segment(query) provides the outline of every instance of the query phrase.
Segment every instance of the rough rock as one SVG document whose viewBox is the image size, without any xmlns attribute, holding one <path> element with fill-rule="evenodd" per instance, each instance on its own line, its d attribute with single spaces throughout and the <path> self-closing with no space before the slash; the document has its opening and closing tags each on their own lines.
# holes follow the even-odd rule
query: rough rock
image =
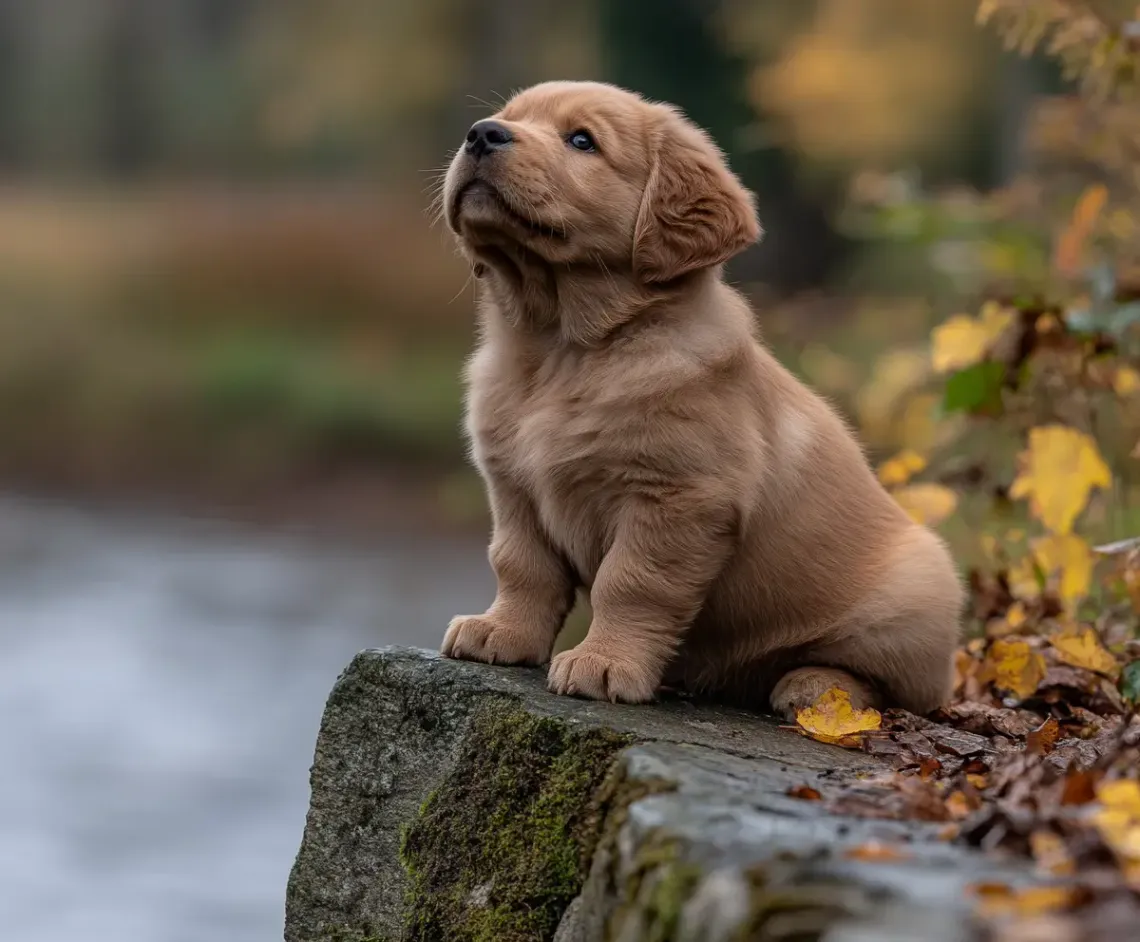
<svg viewBox="0 0 1140 942">
<path fill-rule="evenodd" d="M 727 942 L 744 939 L 965 940 L 976 937 L 968 886 L 979 881 L 1028 882 L 1033 874 L 939 840 L 934 825 L 835 817 L 814 802 L 788 796 L 789 790 L 808 785 L 825 795 L 857 784 L 858 777 L 878 768 L 868 756 L 800 738 L 768 718 L 677 700 L 649 707 L 600 704 L 547 694 L 542 672 L 450 661 L 420 650 L 391 648 L 360 653 L 338 680 L 326 706 L 311 776 L 312 796 L 303 841 L 287 887 L 286 942 L 501 942 L 555 939 L 559 942 Z M 846 854 L 874 839 L 906 846 L 903 860 L 865 860 Z"/>
</svg>

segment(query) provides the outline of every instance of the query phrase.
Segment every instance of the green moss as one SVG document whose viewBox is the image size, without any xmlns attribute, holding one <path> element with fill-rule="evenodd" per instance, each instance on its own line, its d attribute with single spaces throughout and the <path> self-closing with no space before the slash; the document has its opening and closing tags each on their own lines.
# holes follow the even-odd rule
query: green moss
<svg viewBox="0 0 1140 942">
<path fill-rule="evenodd" d="M 683 908 L 700 881 L 702 873 L 700 866 L 682 861 L 679 847 L 675 840 L 650 837 L 641 847 L 626 875 L 619 895 L 623 902 L 613 917 L 609 930 L 611 936 L 629 937 L 632 926 L 636 926 L 635 938 L 647 942 L 672 942 L 677 938 Z"/>
<path fill-rule="evenodd" d="M 476 715 L 456 766 L 442 785 L 426 800 L 416 820 L 405 831 L 400 855 L 410 880 L 405 938 L 417 942 L 528 942 L 551 939 L 564 910 L 579 892 L 605 818 L 597 799 L 615 756 L 630 740 L 607 730 L 579 728 L 558 719 L 532 716 L 511 700 L 482 706 Z"/>
</svg>

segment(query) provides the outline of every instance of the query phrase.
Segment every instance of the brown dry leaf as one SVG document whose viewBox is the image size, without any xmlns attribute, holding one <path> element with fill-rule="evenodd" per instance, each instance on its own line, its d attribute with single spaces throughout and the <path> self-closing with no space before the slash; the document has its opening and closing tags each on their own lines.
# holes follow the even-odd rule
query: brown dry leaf
<svg viewBox="0 0 1140 942">
<path fill-rule="evenodd" d="M 787 796 L 803 800 L 818 801 L 822 799 L 821 793 L 816 789 L 806 785 L 800 785 L 788 789 Z"/>
<path fill-rule="evenodd" d="M 837 687 L 833 687 L 823 694 L 812 706 L 797 712 L 797 724 L 804 734 L 823 742 L 840 745 L 849 748 L 858 748 L 861 743 L 860 733 L 881 728 L 882 718 L 880 713 L 875 709 L 855 710 L 852 706 L 849 693 Z"/>
<path fill-rule="evenodd" d="M 845 851 L 844 857 L 867 862 L 895 862 L 910 859 L 911 854 L 901 849 L 896 845 L 873 840 L 863 844 L 852 847 Z"/>
<path fill-rule="evenodd" d="M 1021 699 L 1031 696 L 1045 677 L 1046 667 L 1043 657 L 1025 641 L 999 639 L 991 646 L 983 666 L 983 676 L 1000 689 L 1009 691 Z"/>
<path fill-rule="evenodd" d="M 1072 769 L 1066 774 L 1060 802 L 1062 806 L 1082 806 L 1096 800 L 1096 787 L 1099 777 L 1099 773 L 1087 770 Z"/>
<path fill-rule="evenodd" d="M 1013 499 L 1029 498 L 1032 513 L 1054 534 L 1070 534 L 1075 519 L 1084 508 L 1093 488 L 1107 488 L 1112 484 L 1111 472 L 1102 457 L 1095 440 L 1083 432 L 1061 425 L 1051 425 L 1030 429 L 1028 448 L 1020 456 L 1021 471 L 1008 492 Z"/>
<path fill-rule="evenodd" d="M 1103 647 L 1095 631 L 1090 628 L 1063 631 L 1048 638 L 1056 652 L 1059 660 L 1071 666 L 1088 670 L 1111 677 L 1119 676 L 1120 666 L 1115 657 Z"/>
<path fill-rule="evenodd" d="M 1047 755 L 1053 751 L 1060 734 L 1060 726 L 1055 718 L 1049 717 L 1041 726 L 1029 732 L 1026 736 L 1026 748 L 1029 753 L 1039 755 Z"/>
</svg>

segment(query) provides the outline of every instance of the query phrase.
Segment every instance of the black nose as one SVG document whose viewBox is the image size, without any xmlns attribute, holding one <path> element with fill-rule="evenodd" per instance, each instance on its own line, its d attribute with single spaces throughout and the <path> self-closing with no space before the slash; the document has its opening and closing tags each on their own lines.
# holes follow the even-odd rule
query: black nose
<svg viewBox="0 0 1140 942">
<path fill-rule="evenodd" d="M 465 148 L 466 152 L 476 157 L 509 146 L 513 140 L 513 136 L 509 129 L 499 122 L 491 119 L 485 119 L 474 124 L 467 134 Z"/>
</svg>

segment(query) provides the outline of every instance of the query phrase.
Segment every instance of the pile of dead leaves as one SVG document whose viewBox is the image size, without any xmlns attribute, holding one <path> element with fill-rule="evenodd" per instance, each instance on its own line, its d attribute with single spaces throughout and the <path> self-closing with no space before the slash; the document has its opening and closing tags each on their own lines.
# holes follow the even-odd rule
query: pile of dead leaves
<svg viewBox="0 0 1140 942">
<path fill-rule="evenodd" d="M 1140 721 L 1134 706 L 1140 695 L 1140 654 L 1132 623 L 1103 618 L 1099 624 L 1080 622 L 1047 594 L 1027 605 L 996 584 L 974 577 L 974 599 L 986 632 L 957 652 L 955 700 L 947 707 L 923 718 L 901 711 L 856 710 L 845 692 L 834 688 L 798 717 L 797 731 L 819 740 L 866 751 L 893 766 L 893 770 L 859 781 L 826 802 L 837 814 L 936 822 L 941 838 L 961 842 L 992 853 L 1032 859 L 1042 877 L 1063 878 L 1057 885 L 1018 891 L 1002 886 L 978 886 L 978 915 L 999 925 L 1037 921 L 1048 939 L 1123 938 L 1140 931 Z M 824 800 L 819 793 L 807 788 L 796 797 Z"/>
</svg>

